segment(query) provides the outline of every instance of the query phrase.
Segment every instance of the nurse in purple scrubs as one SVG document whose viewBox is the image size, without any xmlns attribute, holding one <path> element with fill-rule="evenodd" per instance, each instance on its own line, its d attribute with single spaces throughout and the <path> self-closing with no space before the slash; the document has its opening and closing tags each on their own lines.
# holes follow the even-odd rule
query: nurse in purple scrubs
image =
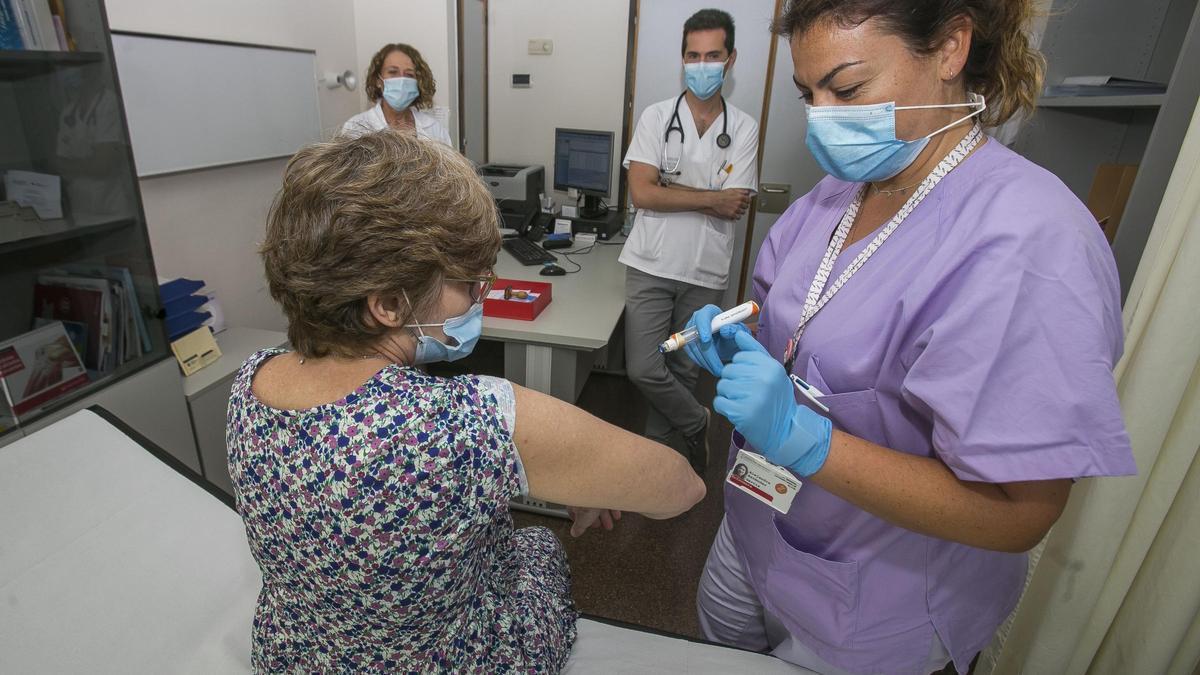
<svg viewBox="0 0 1200 675">
<path fill-rule="evenodd" d="M 691 357 L 719 378 L 714 408 L 735 426 L 730 466 L 743 446 L 804 482 L 786 515 L 734 485 L 726 485 L 726 516 L 712 547 L 697 599 L 707 638 L 775 655 L 822 673 L 963 673 L 1018 601 L 1026 573 L 1026 554 L 1056 523 L 1075 479 L 1136 472 L 1111 373 L 1122 349 L 1119 285 L 1111 251 L 1093 217 L 1058 179 L 981 132 L 1033 107 L 1041 86 L 1042 62 L 1022 31 L 1032 13 L 1033 0 L 791 0 L 774 28 L 790 41 L 794 80 L 807 109 L 807 146 L 829 175 L 781 217 L 763 244 L 754 272 L 753 295 L 763 308 L 756 338 L 739 325 L 709 336 L 711 305 L 692 318 L 703 337 L 688 347 Z M 793 374 L 808 384 L 828 413 L 800 393 Z"/>
</svg>

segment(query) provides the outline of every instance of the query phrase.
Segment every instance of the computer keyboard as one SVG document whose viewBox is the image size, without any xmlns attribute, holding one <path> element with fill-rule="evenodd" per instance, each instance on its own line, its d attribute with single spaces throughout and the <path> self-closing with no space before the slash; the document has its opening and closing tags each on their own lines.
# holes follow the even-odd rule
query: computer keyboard
<svg viewBox="0 0 1200 675">
<path fill-rule="evenodd" d="M 502 247 L 509 252 L 520 264 L 528 266 L 541 265 L 547 262 L 556 262 L 557 258 L 538 245 L 526 239 L 520 238 L 512 238 L 503 240 Z"/>
</svg>

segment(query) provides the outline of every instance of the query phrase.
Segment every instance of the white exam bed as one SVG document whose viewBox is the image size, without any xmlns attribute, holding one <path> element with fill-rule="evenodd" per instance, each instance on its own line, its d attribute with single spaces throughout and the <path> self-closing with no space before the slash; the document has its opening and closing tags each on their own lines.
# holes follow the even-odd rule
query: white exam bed
<svg viewBox="0 0 1200 675">
<path fill-rule="evenodd" d="M 101 408 L 82 411 L 0 450 L 0 673 L 44 674 L 93 673 L 147 674 L 186 673 L 249 673 L 250 622 L 262 578 L 247 546 L 242 520 L 231 508 L 232 500 Z M 606 673 L 808 673 L 771 657 L 581 618 L 577 643 L 565 672 L 575 675 Z"/>
</svg>

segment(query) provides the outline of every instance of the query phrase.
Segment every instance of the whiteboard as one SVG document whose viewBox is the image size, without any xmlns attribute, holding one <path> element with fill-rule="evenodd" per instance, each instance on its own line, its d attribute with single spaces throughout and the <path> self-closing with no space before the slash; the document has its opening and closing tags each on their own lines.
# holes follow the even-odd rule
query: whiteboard
<svg viewBox="0 0 1200 675">
<path fill-rule="evenodd" d="M 304 145 L 320 139 L 315 52 L 311 51 L 114 32 L 112 36 L 115 59 L 138 175 L 148 176 L 291 155 Z"/>
</svg>

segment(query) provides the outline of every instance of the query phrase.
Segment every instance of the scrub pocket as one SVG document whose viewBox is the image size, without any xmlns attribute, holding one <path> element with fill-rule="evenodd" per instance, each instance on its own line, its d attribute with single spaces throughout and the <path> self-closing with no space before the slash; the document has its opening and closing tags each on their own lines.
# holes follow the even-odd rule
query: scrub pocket
<svg viewBox="0 0 1200 675">
<path fill-rule="evenodd" d="M 774 516 L 771 561 L 766 572 L 766 588 L 770 589 L 763 601 L 768 610 L 793 634 L 808 635 L 831 646 L 842 646 L 852 639 L 857 629 L 860 588 L 858 563 L 831 561 L 801 550 L 789 543 L 785 534 L 787 525 L 781 522 L 779 516 Z"/>
<path fill-rule="evenodd" d="M 640 218 L 631 234 L 631 239 L 636 240 L 636 245 L 633 250 L 641 252 L 642 257 L 649 259 L 659 259 L 663 253 L 665 234 L 665 219 L 655 211 L 647 210 L 641 210 Z"/>
<path fill-rule="evenodd" d="M 707 218 L 701 234 L 702 239 L 695 265 L 696 269 L 703 274 L 718 277 L 728 276 L 732 253 L 731 234 L 708 223 Z"/>
<path fill-rule="evenodd" d="M 828 393 L 819 399 L 829 410 L 828 414 L 810 405 L 813 409 L 829 418 L 837 429 L 874 443 L 889 447 L 885 426 L 874 388 L 838 393 Z M 817 368 L 818 358 L 810 355 L 804 379 L 811 385 L 824 392 L 830 392 L 830 387 Z M 798 397 L 799 402 L 806 403 L 804 397 Z"/>
</svg>

